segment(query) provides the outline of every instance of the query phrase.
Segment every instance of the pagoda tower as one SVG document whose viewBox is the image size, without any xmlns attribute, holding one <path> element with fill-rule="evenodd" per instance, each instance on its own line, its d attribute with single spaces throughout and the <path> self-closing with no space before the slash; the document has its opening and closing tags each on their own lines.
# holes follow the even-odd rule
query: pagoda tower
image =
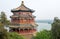
<svg viewBox="0 0 60 39">
<path fill-rule="evenodd" d="M 36 25 L 34 18 L 36 17 L 31 14 L 35 11 L 33 10 L 28 8 L 24 5 L 24 1 L 23 0 L 20 6 L 16 8 L 11 10 L 11 11 L 13 14 L 14 15 L 10 16 L 11 20 L 11 26 L 9 26 L 10 28 L 10 32 L 16 32 L 20 34 L 21 35 L 22 35 L 27 39 L 31 39 L 34 34 L 35 36 L 35 34 L 37 30 L 36 31 L 37 23 Z"/>
</svg>

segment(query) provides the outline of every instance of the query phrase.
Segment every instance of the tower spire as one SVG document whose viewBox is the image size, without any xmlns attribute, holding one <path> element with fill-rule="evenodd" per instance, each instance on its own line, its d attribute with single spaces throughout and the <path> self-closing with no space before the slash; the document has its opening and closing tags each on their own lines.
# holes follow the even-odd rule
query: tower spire
<svg viewBox="0 0 60 39">
<path fill-rule="evenodd" d="M 24 1 L 22 1 L 21 5 L 24 5 Z"/>
</svg>

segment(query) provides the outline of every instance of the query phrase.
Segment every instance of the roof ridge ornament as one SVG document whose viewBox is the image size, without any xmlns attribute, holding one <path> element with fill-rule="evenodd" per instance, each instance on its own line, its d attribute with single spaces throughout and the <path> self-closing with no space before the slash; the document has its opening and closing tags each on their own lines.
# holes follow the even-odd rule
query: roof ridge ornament
<svg viewBox="0 0 60 39">
<path fill-rule="evenodd" d="M 24 1 L 22 1 L 21 5 L 24 5 Z"/>
</svg>

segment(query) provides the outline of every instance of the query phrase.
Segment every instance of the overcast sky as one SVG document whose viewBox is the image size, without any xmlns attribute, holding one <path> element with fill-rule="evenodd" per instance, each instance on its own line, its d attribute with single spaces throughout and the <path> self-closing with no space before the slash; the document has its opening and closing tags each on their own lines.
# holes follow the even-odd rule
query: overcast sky
<svg viewBox="0 0 60 39">
<path fill-rule="evenodd" d="M 24 0 L 25 6 L 27 6 L 27 7 L 32 9 L 36 11 L 32 14 L 36 16 L 36 19 L 53 19 L 55 17 L 59 17 L 60 19 L 60 0 Z M 0 0 L 0 12 L 3 11 L 4 11 L 9 19 L 11 18 L 9 18 L 12 14 L 11 9 L 15 8 L 19 6 L 20 6 L 22 0 Z"/>
</svg>

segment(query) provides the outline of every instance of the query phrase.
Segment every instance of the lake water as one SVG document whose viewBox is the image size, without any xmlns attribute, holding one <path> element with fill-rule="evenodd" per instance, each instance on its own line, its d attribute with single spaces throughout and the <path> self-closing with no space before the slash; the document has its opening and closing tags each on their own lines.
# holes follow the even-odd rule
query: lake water
<svg viewBox="0 0 60 39">
<path fill-rule="evenodd" d="M 41 31 L 45 29 L 46 30 L 51 30 L 51 24 L 45 23 L 36 23 L 38 24 L 37 31 Z"/>
</svg>

